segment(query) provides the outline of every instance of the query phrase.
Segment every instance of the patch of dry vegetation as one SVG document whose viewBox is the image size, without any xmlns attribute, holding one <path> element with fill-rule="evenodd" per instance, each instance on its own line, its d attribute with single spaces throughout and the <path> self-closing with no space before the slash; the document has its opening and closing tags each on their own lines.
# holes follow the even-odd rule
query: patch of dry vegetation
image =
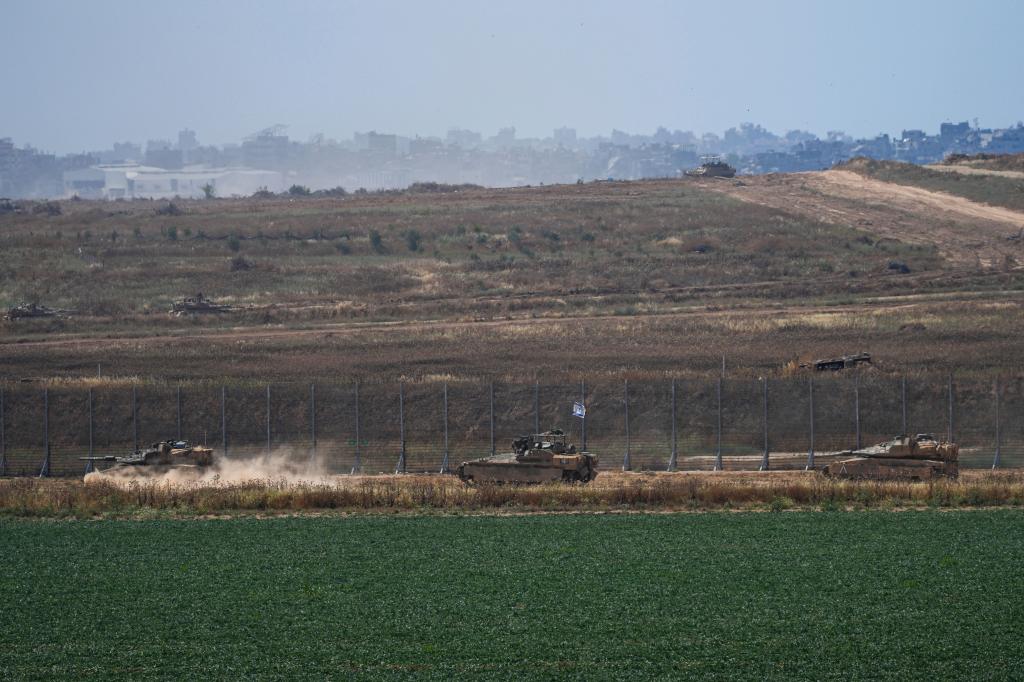
<svg viewBox="0 0 1024 682">
<path fill-rule="evenodd" d="M 79 312 L 60 329 L 181 326 L 165 314 L 174 300 L 197 291 L 244 309 L 232 317 L 211 318 L 200 324 L 357 318 L 406 319 L 460 313 L 495 315 L 514 313 L 517 296 L 529 296 L 532 311 L 560 308 L 559 297 L 635 295 L 647 292 L 817 279 L 816 291 L 845 289 L 845 271 L 884 273 L 888 259 L 913 260 L 915 272 L 934 269 L 938 263 L 934 251 L 895 243 L 875 245 L 863 229 L 826 224 L 734 200 L 682 181 L 598 184 L 524 190 L 471 190 L 449 193 L 258 200 L 178 201 L 173 215 L 160 210 L 161 202 L 67 202 L 59 215 L 26 212 L 0 215 L 0 307 L 31 299 Z M 611 299 L 601 305 L 611 310 L 634 302 Z M 743 291 L 743 298 L 764 296 L 760 287 Z M 806 293 L 800 286 L 790 293 L 771 292 L 789 298 Z M 586 305 L 572 299 L 563 305 Z"/>
<path fill-rule="evenodd" d="M 379 512 L 463 512 L 512 513 L 590 511 L 688 511 L 734 509 L 783 511 L 788 509 L 953 508 L 1024 505 L 1024 474 L 1017 472 L 970 474 L 955 481 L 943 480 L 925 483 L 830 480 L 817 474 L 705 475 L 697 474 L 605 475 L 602 483 L 588 486 L 555 484 L 528 486 L 465 485 L 450 476 L 380 476 L 307 483 L 268 479 L 234 483 L 176 484 L 95 480 L 90 482 L 19 479 L 0 481 L 0 514 L 31 517 L 143 516 L 162 513 L 187 516 L 228 513 Z"/>
<path fill-rule="evenodd" d="M 863 305 L 710 310 L 705 306 L 669 305 L 651 314 L 420 323 L 346 325 L 306 330 L 257 329 L 227 333 L 181 333 L 162 337 L 68 341 L 64 343 L 7 343 L 0 357 L 0 374 L 18 378 L 57 377 L 72 384 L 95 376 L 97 365 L 118 384 L 209 381 L 233 383 L 320 379 L 379 381 L 486 378 L 502 381 L 570 381 L 618 378 L 704 377 L 718 370 L 725 354 L 730 377 L 781 376 L 787 363 L 868 350 L 875 359 L 874 371 L 889 374 L 955 373 L 960 377 L 1016 373 L 1019 339 L 1024 333 L 1024 298 L 999 289 L 988 300 L 983 294 L 965 302 L 933 301 L 923 294 L 919 302 L 885 301 Z"/>
<path fill-rule="evenodd" d="M 994 175 L 969 175 L 937 171 L 913 164 L 891 161 L 881 161 L 859 157 L 837 166 L 836 168 L 855 172 L 881 181 L 917 187 L 932 191 L 942 192 L 966 198 L 972 201 L 1024 211 L 1024 180 Z"/>
<path fill-rule="evenodd" d="M 1001 171 L 1011 171 L 1024 172 L 1024 154 L 994 154 L 980 153 L 975 155 L 953 154 L 947 156 L 943 163 L 947 165 L 965 166 L 973 168 Z"/>
</svg>

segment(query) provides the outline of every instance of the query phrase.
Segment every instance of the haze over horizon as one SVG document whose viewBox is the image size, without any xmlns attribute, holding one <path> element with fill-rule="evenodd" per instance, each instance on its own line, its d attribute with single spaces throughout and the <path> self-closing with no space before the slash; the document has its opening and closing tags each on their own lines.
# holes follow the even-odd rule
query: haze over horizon
<svg viewBox="0 0 1024 682">
<path fill-rule="evenodd" d="M 457 0 L 437 6 L 395 1 L 368 3 L 311 0 L 289 3 L 231 0 L 211 4 L 189 0 L 170 5 L 104 0 L 87 4 L 60 0 L 7 2 L 1 15 L 12 30 L 0 45 L 0 74 L 8 99 L 0 114 L 0 136 L 58 153 L 108 148 L 113 141 L 173 138 L 181 128 L 195 129 L 202 144 L 230 143 L 271 124 L 284 123 L 295 140 L 320 132 L 341 140 L 359 130 L 443 136 L 449 128 L 470 128 L 491 136 L 501 127 L 514 126 L 519 137 L 547 137 L 555 127 L 571 126 L 584 136 L 607 135 L 613 129 L 649 134 L 658 127 L 716 133 L 744 122 L 756 122 L 777 133 L 799 128 L 821 135 L 836 129 L 861 138 L 915 127 L 934 132 L 942 121 L 978 120 L 983 127 L 1009 126 L 1024 117 L 1024 44 L 1019 39 L 1024 5 L 1006 0 L 991 0 L 971 6 L 950 2 L 857 3 L 853 11 L 830 3 L 784 2 L 679 3 L 656 0 L 634 3 L 627 9 L 615 2 L 564 2 L 553 6 L 533 0 L 498 7 Z"/>
</svg>

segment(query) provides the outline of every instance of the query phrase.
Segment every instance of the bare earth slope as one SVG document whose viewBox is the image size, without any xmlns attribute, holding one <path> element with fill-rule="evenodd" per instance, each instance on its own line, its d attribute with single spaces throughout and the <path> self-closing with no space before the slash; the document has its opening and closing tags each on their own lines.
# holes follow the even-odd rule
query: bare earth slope
<svg viewBox="0 0 1024 682">
<path fill-rule="evenodd" d="M 742 200 L 814 217 L 824 222 L 861 226 L 880 237 L 896 239 L 904 242 L 935 245 L 943 256 L 954 265 L 992 267 L 1004 265 L 1007 255 L 1016 258 L 1020 253 L 1020 247 L 1005 238 L 1024 227 L 1024 213 L 979 203 L 960 197 L 872 179 L 849 171 L 832 170 L 825 172 L 774 175 L 746 178 L 740 183 L 711 183 L 711 187 Z"/>
</svg>

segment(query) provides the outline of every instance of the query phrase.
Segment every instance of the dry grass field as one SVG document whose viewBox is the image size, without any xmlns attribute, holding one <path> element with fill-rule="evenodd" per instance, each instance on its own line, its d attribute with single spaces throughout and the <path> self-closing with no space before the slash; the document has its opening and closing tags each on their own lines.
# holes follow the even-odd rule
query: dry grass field
<svg viewBox="0 0 1024 682">
<path fill-rule="evenodd" d="M 547 484 L 534 486 L 466 485 L 451 475 L 402 475 L 256 478 L 249 480 L 193 481 L 143 476 L 92 476 L 82 480 L 9 479 L 0 482 L 0 515 L 34 517 L 113 517 L 192 516 L 212 514 L 372 513 L 425 512 L 450 513 L 542 513 L 584 511 L 677 511 L 822 509 L 826 510 L 1000 507 L 1024 506 L 1024 473 L 967 471 L 958 479 L 919 483 L 832 480 L 815 472 L 708 472 L 638 473 L 605 471 L 590 485 Z"/>
<path fill-rule="evenodd" d="M 381 378 L 388 380 L 475 377 L 563 380 L 596 377 L 706 376 L 719 368 L 724 354 L 731 374 L 750 377 L 783 375 L 792 361 L 866 350 L 878 359 L 878 371 L 890 373 L 955 372 L 983 376 L 1018 371 L 1024 277 L 1015 257 L 1022 247 L 1004 236 L 1021 228 L 1012 209 L 997 214 L 966 199 L 951 207 L 940 193 L 906 196 L 881 180 L 857 186 L 850 172 L 833 172 L 720 180 L 645 181 L 442 193 L 401 192 L 332 198 L 286 198 L 158 202 L 60 202 L 58 212 L 27 201 L 0 217 L 0 306 L 30 301 L 75 311 L 67 318 L 0 322 L 0 378 L 79 381 L 101 372 L 120 381 L 263 380 Z M 168 313 L 173 301 L 198 291 L 236 308 L 225 315 L 175 317 Z"/>
</svg>

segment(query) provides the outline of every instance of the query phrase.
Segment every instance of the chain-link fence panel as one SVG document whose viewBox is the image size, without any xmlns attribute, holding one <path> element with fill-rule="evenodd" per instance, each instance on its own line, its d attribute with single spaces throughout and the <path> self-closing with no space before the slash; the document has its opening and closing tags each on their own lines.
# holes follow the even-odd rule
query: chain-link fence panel
<svg viewBox="0 0 1024 682">
<path fill-rule="evenodd" d="M 955 436 L 960 446 L 960 456 L 961 466 L 965 468 L 987 468 L 993 466 L 997 449 L 997 407 L 1000 425 L 1005 417 L 1005 406 L 997 398 L 996 383 L 981 381 L 955 381 Z"/>
<path fill-rule="evenodd" d="M 812 382 L 805 378 L 787 379 L 768 381 L 768 411 L 769 469 L 793 469 L 806 467 L 811 446 L 811 407 L 813 387 Z"/>
<path fill-rule="evenodd" d="M 961 445 L 961 467 L 1024 466 L 1024 391 L 1021 380 L 961 381 L 940 376 L 814 375 L 769 380 L 718 378 L 674 382 L 670 380 L 566 384 L 479 382 L 387 384 L 340 383 L 251 385 L 188 384 L 181 387 L 156 385 L 87 387 L 4 385 L 0 412 L 0 473 L 11 475 L 81 475 L 88 465 L 80 457 L 122 455 L 157 441 L 180 438 L 211 446 L 232 459 L 267 455 L 314 463 L 328 474 L 392 472 L 400 468 L 404 442 L 405 470 L 414 472 L 440 471 L 446 460 L 449 471 L 465 460 L 509 451 L 514 437 L 555 428 L 566 431 L 569 441 L 598 455 L 603 469 L 665 470 L 673 459 L 679 470 L 759 469 L 767 447 L 769 469 L 805 468 L 812 445 L 816 458 L 841 450 L 875 444 L 904 432 L 952 436 Z M 574 402 L 585 402 L 585 420 L 573 415 Z"/>
<path fill-rule="evenodd" d="M 1024 467 L 1024 419 L 1021 418 L 1024 413 L 1024 381 L 1020 377 L 1016 377 L 1011 380 L 1007 380 L 1002 389 L 1001 416 L 1001 460 L 1000 465 L 1006 467 Z"/>
<path fill-rule="evenodd" d="M 450 440 L 451 430 L 450 420 L 446 420 L 445 407 L 446 386 L 440 384 L 413 383 L 405 385 L 405 406 L 407 470 L 411 472 L 439 472 L 445 463 L 446 439 Z M 452 467 L 450 452 L 446 466 Z"/>
</svg>

